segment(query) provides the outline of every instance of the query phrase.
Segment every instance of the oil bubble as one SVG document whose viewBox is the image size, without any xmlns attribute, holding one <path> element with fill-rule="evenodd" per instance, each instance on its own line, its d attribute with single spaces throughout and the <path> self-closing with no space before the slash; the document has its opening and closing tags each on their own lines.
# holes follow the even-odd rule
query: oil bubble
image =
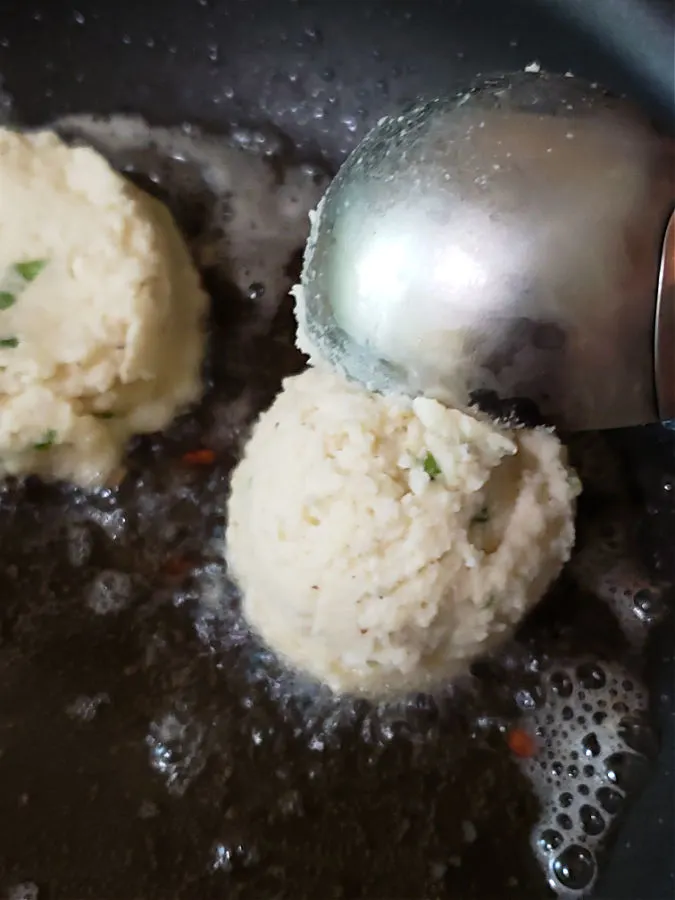
<svg viewBox="0 0 675 900">
<path fill-rule="evenodd" d="M 600 755 L 601 751 L 601 747 L 596 734 L 591 732 L 582 739 L 582 746 L 584 754 L 587 758 L 594 758 Z"/>
<path fill-rule="evenodd" d="M 551 853 L 560 847 L 563 843 L 564 839 L 561 833 L 552 829 L 548 829 L 541 833 L 538 843 L 542 850 L 547 853 Z"/>
<path fill-rule="evenodd" d="M 212 872 L 231 873 L 234 869 L 249 868 L 257 864 L 261 858 L 257 847 L 239 843 L 229 844 L 218 841 L 212 847 L 209 868 Z"/>
<path fill-rule="evenodd" d="M 637 617 L 648 623 L 654 622 L 663 617 L 666 610 L 662 597 L 655 590 L 648 588 L 642 588 L 636 592 L 633 598 L 634 610 Z"/>
<path fill-rule="evenodd" d="M 559 826 L 564 830 L 568 831 L 572 830 L 573 826 L 573 821 L 570 816 L 564 813 L 562 813 L 557 816 L 556 820 Z"/>
<path fill-rule="evenodd" d="M 250 284 L 247 292 L 247 296 L 249 300 L 254 301 L 258 300 L 264 296 L 265 292 L 265 287 L 263 283 L 258 282 L 254 282 Z"/>
<path fill-rule="evenodd" d="M 202 751 L 206 731 L 200 723 L 177 715 L 171 712 L 151 724 L 146 740 L 149 750 L 150 764 L 156 771 L 165 777 L 168 790 L 177 795 L 182 795 L 188 786 L 200 773 L 206 761 Z"/>
<path fill-rule="evenodd" d="M 596 836 L 602 833 L 605 828 L 605 822 L 602 816 L 597 809 L 585 803 L 580 809 L 579 814 L 583 830 L 588 836 Z"/>
<path fill-rule="evenodd" d="M 580 683 L 586 690 L 598 690 L 603 688 L 606 683 L 606 674 L 601 666 L 590 663 L 588 664 L 583 664 L 577 667 L 576 673 Z"/>
<path fill-rule="evenodd" d="M 629 748 L 639 754 L 651 759 L 655 758 L 658 752 L 658 743 L 655 735 L 651 727 L 647 723 L 637 716 L 626 716 L 620 721 L 618 731 L 620 737 Z"/>
<path fill-rule="evenodd" d="M 550 685 L 553 693 L 562 698 L 567 698 L 571 696 L 573 691 L 573 685 L 571 680 L 567 674 L 563 672 L 554 672 L 550 678 Z"/>
<path fill-rule="evenodd" d="M 560 854 L 553 864 L 553 871 L 557 879 L 562 886 L 571 890 L 580 891 L 590 886 L 596 874 L 596 865 L 592 854 L 584 848 L 578 845 L 571 845 Z"/>
<path fill-rule="evenodd" d="M 605 775 L 608 780 L 626 793 L 638 791 L 644 785 L 649 773 L 649 765 L 644 758 L 633 753 L 617 752 L 608 757 L 605 761 Z"/>
<path fill-rule="evenodd" d="M 596 792 L 596 798 L 604 811 L 613 816 L 617 815 L 622 809 L 624 802 L 622 795 L 614 789 L 606 787 L 601 787 Z"/>
<path fill-rule="evenodd" d="M 525 710 L 535 710 L 538 704 L 537 699 L 533 692 L 526 689 L 519 689 L 515 695 L 515 700 L 519 708 Z"/>
</svg>

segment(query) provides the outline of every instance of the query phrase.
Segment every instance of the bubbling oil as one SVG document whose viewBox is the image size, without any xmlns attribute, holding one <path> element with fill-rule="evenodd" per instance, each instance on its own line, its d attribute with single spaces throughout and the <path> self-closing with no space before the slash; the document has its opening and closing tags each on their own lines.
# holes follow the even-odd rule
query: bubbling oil
<svg viewBox="0 0 675 900">
<path fill-rule="evenodd" d="M 586 896 L 596 882 L 599 853 L 643 779 L 656 744 L 646 716 L 650 700 L 640 678 L 639 657 L 651 627 L 667 615 L 668 579 L 656 580 L 640 568 L 630 537 L 631 508 L 612 455 L 594 438 L 580 441 L 580 469 L 586 488 L 603 498 L 600 513 L 589 517 L 556 608 L 564 607 L 569 594 L 589 595 L 623 631 L 622 645 L 589 647 L 582 614 L 571 639 L 540 638 L 538 622 L 530 622 L 493 659 L 477 663 L 464 679 L 437 691 L 378 703 L 334 694 L 286 667 L 248 628 L 224 564 L 224 519 L 229 476 L 252 422 L 279 389 L 281 378 L 303 364 L 293 345 L 293 325 L 287 293 L 294 273 L 287 266 L 307 239 L 308 215 L 327 185 L 327 169 L 295 159 L 274 131 L 239 131 L 217 139 L 190 127 L 155 128 L 135 117 L 61 119 L 55 126 L 67 139 L 92 144 L 117 168 L 170 205 L 214 294 L 212 340 L 206 367 L 208 389 L 204 402 L 161 437 L 145 439 L 132 449 L 129 476 L 119 488 L 87 494 L 63 487 L 33 510 L 29 486 L 11 483 L 0 489 L 0 513 L 29 523 L 36 537 L 21 552 L 50 545 L 70 574 L 81 628 L 131 616 L 143 640 L 140 659 L 128 672 L 168 670 L 170 687 L 147 715 L 143 729 L 147 764 L 176 803 L 190 797 L 215 765 L 217 786 L 229 797 L 222 824 L 210 836 L 202 867 L 208 878 L 261 875 L 257 895 L 271 896 L 262 863 L 267 826 L 284 830 L 306 818 L 327 790 L 352 792 L 354 808 L 363 799 L 359 784 L 376 784 L 391 805 L 391 844 L 402 848 L 414 834 L 415 896 L 480 896 L 470 871 L 476 850 L 502 811 L 490 808 L 490 797 L 501 785 L 511 803 L 509 779 L 530 786 L 538 808 L 524 827 L 550 892 L 566 900 Z M 481 789 L 444 813 L 430 800 L 397 802 L 395 785 L 415 781 L 421 796 L 464 796 L 455 774 L 475 756 Z M 65 708 L 69 719 L 90 727 L 117 702 L 114 687 L 76 694 Z M 236 784 L 249 778 L 266 782 L 264 824 L 249 828 L 246 797 L 237 802 Z M 180 454 L 198 444 L 212 448 L 221 462 L 205 472 L 180 465 Z M 522 759 L 511 756 L 506 739 L 513 728 L 525 729 L 535 739 L 535 755 Z M 528 898 L 516 876 L 506 872 L 499 896 Z M 148 824 L 159 818 L 156 801 L 140 796 L 138 818 Z M 374 871 L 392 870 L 385 850 L 369 858 Z M 202 709 L 193 700 L 206 679 L 212 694 Z M 346 896 L 354 885 L 331 884 L 325 896 Z M 177 636 L 186 622 L 205 658 L 192 645 Z M 21 572 L 7 572 L 19 596 Z M 355 833 L 364 828 L 357 816 L 350 826 Z M 58 596 L 45 601 L 58 610 Z M 383 890 L 372 881 L 371 896 Z"/>
<path fill-rule="evenodd" d="M 281 178 L 269 160 L 278 160 L 283 147 L 275 133 L 236 131 L 227 142 L 197 134 L 193 128 L 156 129 L 139 119 L 70 117 L 59 122 L 60 129 L 99 148 L 125 175 L 140 175 L 165 191 L 168 204 L 179 210 L 196 199 L 206 213 L 191 245 L 200 266 L 221 268 L 255 310 L 248 328 L 255 333 L 269 329 L 288 286 L 287 260 L 305 243 L 308 216 L 327 184 L 326 171 L 306 164 L 285 167 Z M 582 657 L 576 660 L 551 659 L 540 675 L 536 703 L 520 718 L 537 740 L 537 755 L 519 763 L 541 803 L 540 817 L 532 837 L 532 848 L 554 893 L 566 900 L 586 895 L 594 885 L 598 871 L 597 856 L 631 795 L 639 791 L 655 751 L 655 739 L 647 720 L 648 698 L 645 686 L 618 663 Z M 339 697 L 288 669 L 252 636 L 239 614 L 235 593 L 222 564 L 221 532 L 217 533 L 203 565 L 194 571 L 193 591 L 199 606 L 194 625 L 211 647 L 243 646 L 247 681 L 260 683 L 293 727 L 293 734 L 316 753 L 339 748 L 344 729 L 357 729 L 361 740 L 372 746 L 372 765 L 390 741 L 437 742 L 442 732 L 442 710 L 456 695 L 452 687 L 433 696 L 423 695 L 375 704 Z M 621 515 L 602 520 L 571 566 L 580 584 L 608 603 L 635 651 L 643 647 L 650 625 L 666 616 L 665 584 L 656 585 L 630 561 Z M 169 791 L 182 793 L 202 769 L 204 731 L 197 723 L 172 711 L 150 724 L 147 740 L 151 765 L 165 777 Z M 113 612 L 132 591 L 129 575 L 102 570 L 91 587 L 90 604 L 95 613 Z M 226 407 L 220 426 L 230 438 L 238 424 L 251 420 L 256 399 L 245 391 Z M 595 445 L 585 456 L 589 480 L 598 479 L 603 491 L 622 491 L 612 464 L 593 467 Z M 213 868 L 231 868 L 233 854 L 251 852 L 216 844 Z M 301 811 L 303 797 L 292 789 L 278 800 L 283 814 Z M 251 722 L 250 737 L 255 746 L 274 739 L 274 731 Z M 464 836 L 476 830 L 471 822 L 462 821 Z M 250 711 L 253 702 L 244 695 L 241 706 Z"/>
<path fill-rule="evenodd" d="M 533 849 L 545 869 L 550 887 L 564 897 L 583 896 L 593 886 L 597 872 L 597 854 L 626 804 L 642 786 L 656 752 L 655 739 L 647 718 L 647 697 L 644 687 L 615 663 L 601 663 L 592 658 L 553 666 L 543 680 L 543 702 L 525 718 L 538 744 L 536 756 L 521 763 L 541 802 L 541 817 L 533 838 Z"/>
</svg>

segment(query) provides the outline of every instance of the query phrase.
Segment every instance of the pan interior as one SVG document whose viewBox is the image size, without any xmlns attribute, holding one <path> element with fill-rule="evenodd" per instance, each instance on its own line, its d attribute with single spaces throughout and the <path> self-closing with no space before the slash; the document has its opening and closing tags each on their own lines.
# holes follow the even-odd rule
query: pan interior
<svg viewBox="0 0 675 900">
<path fill-rule="evenodd" d="M 192 248 L 213 298 L 205 400 L 164 435 L 135 442 L 127 478 L 118 489 L 87 494 L 30 480 L 0 486 L 0 820 L 13 826 L 3 830 L 0 888 L 54 898 L 184 897 L 281 898 L 528 898 L 581 896 L 595 882 L 597 861 L 626 804 L 647 776 L 657 746 L 649 721 L 644 661 L 653 626 L 665 622 L 675 574 L 670 538 L 675 528 L 675 435 L 662 428 L 577 438 L 570 448 L 585 485 L 579 513 L 579 548 L 563 579 L 497 657 L 477 663 L 470 677 L 451 689 L 384 704 L 337 698 L 291 674 L 248 632 L 223 563 L 224 512 L 230 474 L 254 417 L 272 401 L 283 376 L 302 369 L 287 290 L 296 275 L 307 215 L 326 185 L 326 169 L 296 157 L 275 133 L 239 130 L 216 140 L 188 127 L 174 131 L 151 129 L 138 119 L 74 119 L 56 124 L 68 138 L 93 143 L 122 171 L 170 205 Z M 514 756 L 508 734 L 526 729 L 540 748 L 534 760 Z M 190 466 L 183 455 L 202 446 L 215 452 L 214 465 Z"/>
</svg>

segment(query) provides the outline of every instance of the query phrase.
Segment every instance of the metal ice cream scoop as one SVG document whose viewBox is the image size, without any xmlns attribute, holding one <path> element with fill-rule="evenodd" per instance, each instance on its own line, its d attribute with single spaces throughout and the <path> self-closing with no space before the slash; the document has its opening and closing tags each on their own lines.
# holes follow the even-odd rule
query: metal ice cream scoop
<svg viewBox="0 0 675 900">
<path fill-rule="evenodd" d="M 569 430 L 602 429 L 675 418 L 675 223 L 674 146 L 626 102 L 575 78 L 527 73 L 492 78 L 456 97 L 417 104 L 403 114 L 382 119 L 345 162 L 317 209 L 307 247 L 297 305 L 299 344 L 373 390 L 428 394 L 463 406 L 482 396 L 532 399 L 546 418 Z"/>
</svg>

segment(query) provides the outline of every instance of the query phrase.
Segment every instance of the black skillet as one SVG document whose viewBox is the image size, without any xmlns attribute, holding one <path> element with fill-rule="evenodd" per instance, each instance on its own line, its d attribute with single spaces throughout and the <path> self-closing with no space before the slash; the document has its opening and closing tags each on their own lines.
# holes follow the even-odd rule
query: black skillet
<svg viewBox="0 0 675 900">
<path fill-rule="evenodd" d="M 290 750 L 284 730 L 258 754 L 250 748 L 253 727 L 270 728 L 269 698 L 252 690 L 253 710 L 241 706 L 241 672 L 233 671 L 231 684 L 195 634 L 186 606 L 152 611 L 144 600 L 102 628 L 81 614 L 77 583 L 52 546 L 43 559 L 31 549 L 57 532 L 63 494 L 32 483 L 3 488 L 0 513 L 0 893 L 21 882 L 36 886 L 40 900 L 242 897 L 421 899 L 428 889 L 423 861 L 443 852 L 439 842 L 452 839 L 440 806 L 468 807 L 482 789 L 482 767 L 496 766 L 497 782 L 488 789 L 490 815 L 464 881 L 437 881 L 437 896 L 471 898 L 544 897 L 544 890 L 515 835 L 534 813 L 509 765 L 479 755 L 462 773 L 469 785 L 439 783 L 434 768 L 452 770 L 453 743 L 466 724 L 452 719 L 446 744 L 419 765 L 404 744 L 373 761 L 346 738 L 334 768 L 317 776 L 321 789 L 298 794 L 293 786 L 313 778 L 311 757 Z M 182 0 L 4 2 L 0 3 L 0 74 L 14 121 L 38 126 L 68 112 L 138 112 L 157 124 L 195 123 L 220 134 L 239 121 L 274 124 L 302 156 L 321 157 L 336 165 L 380 114 L 420 94 L 442 93 L 484 71 L 516 70 L 537 59 L 545 69 L 573 72 L 634 95 L 668 126 L 673 112 L 668 76 L 672 10 L 670 4 L 489 2 L 485 0 Z M 673 894 L 673 629 L 668 623 L 651 640 L 648 671 L 662 743 L 658 768 L 619 834 L 594 896 L 607 900 L 663 900 Z M 654 427 L 608 437 L 624 468 L 645 565 L 675 581 L 675 433 Z M 130 492 L 144 479 L 158 492 L 165 488 L 162 449 L 152 442 L 137 449 Z M 180 751 L 158 746 L 147 725 L 170 700 L 181 722 Z M 89 722 L 62 714 L 74 696 L 112 697 Z M 193 509 L 186 526 L 198 540 L 219 524 L 213 510 L 207 523 Z M 166 793 L 167 776 L 179 780 L 192 765 L 190 788 Z M 285 777 L 289 817 L 271 815 Z M 158 648 L 156 664 L 143 666 L 149 641 Z M 164 769 L 147 761 L 151 753 L 165 752 Z M 110 565 L 111 549 L 99 546 L 99 565 Z M 157 460 L 157 475 L 143 475 L 149 457 Z M 229 459 L 213 477 L 225 484 Z M 293 804 L 305 804 L 304 815 L 291 816 Z"/>
</svg>

